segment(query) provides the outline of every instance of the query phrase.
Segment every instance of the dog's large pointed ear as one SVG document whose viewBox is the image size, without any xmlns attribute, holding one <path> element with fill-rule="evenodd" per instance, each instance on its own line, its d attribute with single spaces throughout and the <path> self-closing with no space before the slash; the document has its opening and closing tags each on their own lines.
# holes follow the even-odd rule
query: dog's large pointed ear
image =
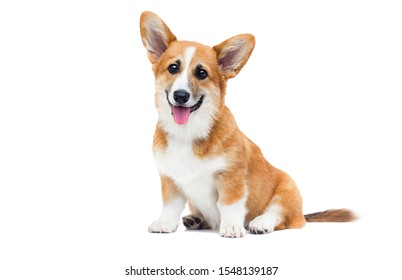
<svg viewBox="0 0 402 280">
<path fill-rule="evenodd" d="M 217 54 L 217 59 L 223 73 L 226 78 L 231 78 L 235 77 L 246 63 L 252 52 L 254 48 L 255 44 L 255 37 L 250 34 L 241 34 L 228 39 L 220 44 L 213 47 Z"/>
<path fill-rule="evenodd" d="M 158 60 L 168 47 L 170 43 L 177 40 L 174 34 L 170 30 L 166 24 L 155 14 L 148 11 L 142 13 L 140 20 L 140 29 L 142 41 L 144 45 L 148 52 L 148 57 L 152 64 Z"/>
</svg>

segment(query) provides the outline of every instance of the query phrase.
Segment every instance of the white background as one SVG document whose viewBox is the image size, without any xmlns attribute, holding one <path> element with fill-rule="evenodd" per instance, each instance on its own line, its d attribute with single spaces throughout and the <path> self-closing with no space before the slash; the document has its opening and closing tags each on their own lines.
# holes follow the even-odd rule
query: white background
<svg viewBox="0 0 402 280">
<path fill-rule="evenodd" d="M 219 266 L 280 266 L 275 279 L 364 279 L 396 279 L 401 276 L 400 207 L 399 195 L 402 184 L 402 137 L 401 133 L 402 111 L 402 8 L 396 1 L 143 1 L 1 1 L 0 9 L 0 279 L 166 279 L 162 277 L 142 277 L 124 276 L 124 270 L 130 266 L 205 268 L 218 270 Z M 160 214 L 161 200 L 158 174 L 151 153 L 152 135 L 157 117 L 153 102 L 153 74 L 139 35 L 139 18 L 142 10 L 151 10 L 162 17 L 179 39 L 195 40 L 211 46 L 239 33 L 251 33 L 256 36 L 257 45 L 248 63 L 234 80 L 229 81 L 227 102 L 243 131 L 258 144 L 271 163 L 287 172 L 296 180 L 303 195 L 305 213 L 346 206 L 356 211 L 360 217 L 359 222 L 344 224 L 308 224 L 304 229 L 280 231 L 264 236 L 247 235 L 244 239 L 223 239 L 214 232 L 187 232 L 180 225 L 177 233 L 162 235 L 147 233 L 147 227 Z M 214 279 L 210 276 L 190 279 Z M 246 279 L 262 279 L 267 277 L 250 277 Z"/>
</svg>

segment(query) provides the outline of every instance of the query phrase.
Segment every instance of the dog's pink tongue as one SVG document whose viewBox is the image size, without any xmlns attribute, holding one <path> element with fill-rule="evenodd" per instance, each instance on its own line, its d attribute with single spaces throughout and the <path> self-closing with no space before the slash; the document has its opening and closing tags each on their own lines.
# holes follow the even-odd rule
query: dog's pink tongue
<svg viewBox="0 0 402 280">
<path fill-rule="evenodd" d="M 190 115 L 190 108 L 188 107 L 172 106 L 172 111 L 174 120 L 176 123 L 181 125 L 186 123 L 187 122 Z"/>
</svg>

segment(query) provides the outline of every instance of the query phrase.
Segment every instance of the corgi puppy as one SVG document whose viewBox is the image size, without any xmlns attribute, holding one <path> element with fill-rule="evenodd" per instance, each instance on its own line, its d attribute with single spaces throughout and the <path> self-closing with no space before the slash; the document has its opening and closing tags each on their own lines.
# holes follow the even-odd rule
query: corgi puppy
<svg viewBox="0 0 402 280">
<path fill-rule="evenodd" d="M 149 226 L 149 231 L 155 233 L 168 233 L 176 231 L 184 207 L 187 201 L 192 214 L 183 217 L 184 226 L 188 229 L 218 229 L 221 237 L 244 237 L 247 229 L 250 233 L 259 234 L 269 233 L 275 230 L 303 227 L 306 222 L 338 222 L 351 221 L 355 218 L 353 213 L 346 209 L 338 209 L 304 215 L 302 211 L 302 198 L 296 185 L 289 175 L 269 164 L 258 147 L 240 131 L 232 114 L 225 104 L 227 81 L 238 74 L 247 61 L 253 50 L 256 38 L 250 34 L 243 34 L 232 37 L 213 47 L 206 46 L 196 42 L 179 41 L 164 22 L 152 12 L 143 12 L 140 21 L 141 36 L 155 75 L 155 105 L 159 115 L 153 141 L 153 152 L 160 175 L 162 188 L 163 208 L 160 217 Z"/>
</svg>

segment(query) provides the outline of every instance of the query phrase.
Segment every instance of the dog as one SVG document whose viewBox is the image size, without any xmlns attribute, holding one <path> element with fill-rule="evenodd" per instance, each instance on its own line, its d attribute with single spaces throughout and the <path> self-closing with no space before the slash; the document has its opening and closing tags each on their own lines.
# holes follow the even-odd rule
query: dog
<svg viewBox="0 0 402 280">
<path fill-rule="evenodd" d="M 219 229 L 220 236 L 233 238 L 246 236 L 246 230 L 254 234 L 265 234 L 276 230 L 302 228 L 306 222 L 347 222 L 355 219 L 354 213 L 347 209 L 334 209 L 303 216 L 301 195 L 295 183 L 289 175 L 271 165 L 264 157 L 259 147 L 244 135 L 239 129 L 231 112 L 225 104 L 227 81 L 237 75 L 250 57 L 255 45 L 255 37 L 250 34 L 242 34 L 232 37 L 213 47 L 190 41 L 179 41 L 162 19 L 152 12 L 144 11 L 140 19 L 140 32 L 155 78 L 155 105 L 159 115 L 153 140 L 153 154 L 161 177 L 163 208 L 160 217 L 149 226 L 149 233 L 170 233 L 177 230 L 182 212 L 187 201 L 191 214 L 182 218 L 184 226 L 189 230 L 204 229 Z"/>
</svg>

